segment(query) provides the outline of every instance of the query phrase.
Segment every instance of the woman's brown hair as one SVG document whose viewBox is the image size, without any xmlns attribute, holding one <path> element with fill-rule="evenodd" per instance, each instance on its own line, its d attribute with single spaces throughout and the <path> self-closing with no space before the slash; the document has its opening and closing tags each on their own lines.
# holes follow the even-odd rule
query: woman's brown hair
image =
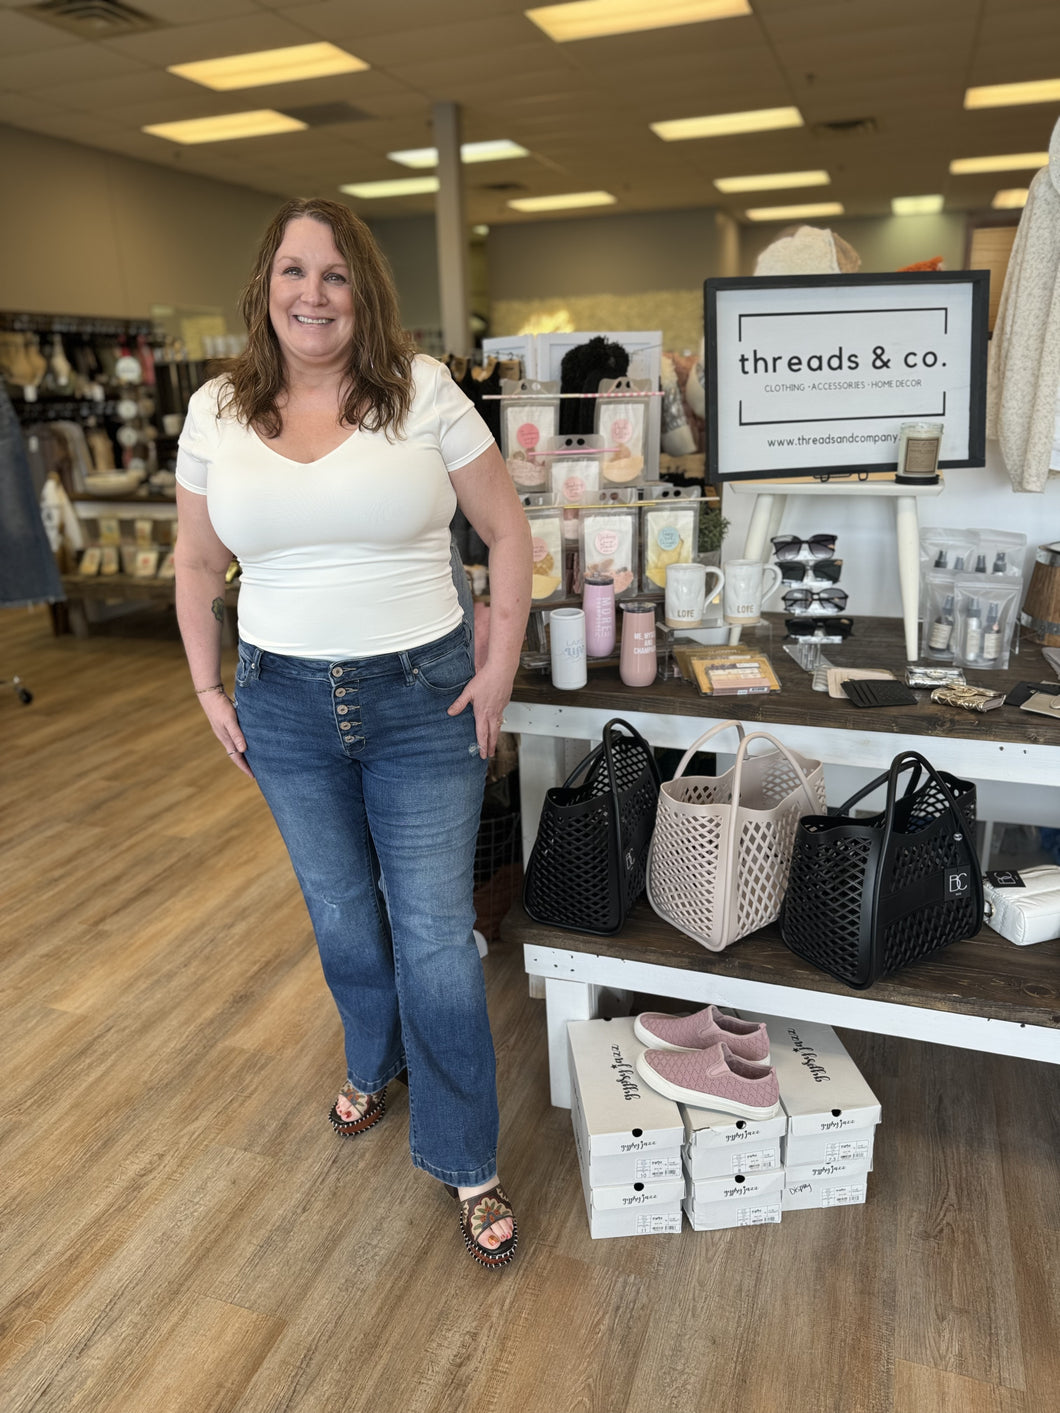
<svg viewBox="0 0 1060 1413">
<path fill-rule="evenodd" d="M 349 270 L 353 308 L 353 336 L 342 416 L 345 423 L 362 425 L 366 430 L 400 434 L 412 400 L 412 341 L 401 326 L 396 292 L 389 268 L 367 226 L 346 207 L 325 199 L 292 199 L 279 209 L 262 238 L 249 281 L 241 297 L 240 308 L 247 330 L 247 347 L 224 369 L 228 382 L 219 399 L 219 412 L 234 410 L 241 423 L 258 426 L 269 439 L 279 435 L 283 426 L 278 402 L 286 387 L 285 363 L 269 316 L 269 295 L 273 261 L 289 222 L 304 216 L 327 225 Z"/>
</svg>

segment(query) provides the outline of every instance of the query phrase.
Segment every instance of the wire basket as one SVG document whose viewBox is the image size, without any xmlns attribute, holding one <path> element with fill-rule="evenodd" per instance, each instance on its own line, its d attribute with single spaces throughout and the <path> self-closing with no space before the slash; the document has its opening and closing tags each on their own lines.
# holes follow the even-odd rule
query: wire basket
<svg viewBox="0 0 1060 1413">
<path fill-rule="evenodd" d="M 477 835 L 474 871 L 474 904 L 476 912 L 476 929 L 489 941 L 499 940 L 501 920 L 521 895 L 523 882 L 521 825 L 520 813 L 518 809 L 501 814 L 483 814 Z"/>
</svg>

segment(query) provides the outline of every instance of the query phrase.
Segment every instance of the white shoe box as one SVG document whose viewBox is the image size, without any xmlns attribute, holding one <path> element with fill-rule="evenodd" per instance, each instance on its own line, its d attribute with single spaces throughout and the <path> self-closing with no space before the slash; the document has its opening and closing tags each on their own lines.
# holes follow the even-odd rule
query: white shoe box
<svg viewBox="0 0 1060 1413">
<path fill-rule="evenodd" d="M 693 1107 L 681 1104 L 680 1108 L 684 1123 L 686 1168 L 693 1181 L 778 1169 L 782 1162 L 782 1145 L 787 1126 L 787 1117 L 782 1113 L 769 1120 L 739 1119 L 719 1111 Z"/>
<path fill-rule="evenodd" d="M 695 1194 L 698 1186 L 691 1188 L 683 1203 L 685 1213 L 693 1229 L 697 1231 L 712 1231 L 740 1227 L 780 1223 L 784 1206 L 782 1189 L 757 1197 L 753 1196 L 710 1202 L 699 1201 Z"/>
<path fill-rule="evenodd" d="M 880 1122 L 881 1105 L 832 1028 L 822 1024 L 772 1017 L 741 1011 L 743 1019 L 766 1022 L 769 1035 L 772 1064 L 776 1067 L 782 1107 L 788 1115 L 788 1140 L 806 1135 L 834 1135 L 873 1127 Z"/>
<path fill-rule="evenodd" d="M 782 1194 L 782 1206 L 784 1211 L 814 1208 L 828 1208 L 838 1206 L 863 1204 L 866 1200 L 867 1174 L 864 1173 L 846 1178 L 826 1178 L 820 1181 L 799 1181 L 786 1184 Z"/>
<path fill-rule="evenodd" d="M 682 1224 L 682 1200 L 685 1190 L 684 1177 L 670 1178 L 657 1182 L 638 1182 L 590 1187 L 580 1142 L 581 1135 L 576 1128 L 575 1133 L 579 1154 L 579 1168 L 591 1235 L 593 1239 L 680 1232 Z"/>
<path fill-rule="evenodd" d="M 745 1203 L 752 1200 L 775 1196 L 778 1201 L 785 1184 L 785 1174 L 783 1169 L 777 1169 L 755 1174 L 738 1174 L 726 1177 L 695 1180 L 688 1174 L 688 1198 L 698 1206 L 730 1201 Z"/>
<path fill-rule="evenodd" d="M 635 1061 L 645 1047 L 633 1036 L 633 1018 L 621 1017 L 609 1021 L 601 1019 L 571 1022 L 568 1026 L 572 1103 L 572 1122 L 579 1140 L 588 1188 L 638 1183 L 682 1179 L 681 1146 L 685 1131 L 677 1104 L 655 1092 L 643 1082 L 635 1070 Z"/>
<path fill-rule="evenodd" d="M 870 1171 L 872 1165 L 876 1128 L 870 1127 L 836 1133 L 787 1136 L 781 1143 L 782 1157 L 785 1167 L 798 1169 L 812 1165 L 847 1163 L 861 1165 L 850 1170 Z"/>
</svg>

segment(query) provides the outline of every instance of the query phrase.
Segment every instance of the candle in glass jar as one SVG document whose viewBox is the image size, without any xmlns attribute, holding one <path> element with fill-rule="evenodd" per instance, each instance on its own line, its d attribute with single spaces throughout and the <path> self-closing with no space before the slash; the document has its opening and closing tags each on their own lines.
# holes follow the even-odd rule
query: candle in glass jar
<svg viewBox="0 0 1060 1413">
<path fill-rule="evenodd" d="M 900 424 L 898 444 L 896 481 L 926 484 L 938 483 L 938 462 L 944 427 L 942 422 L 917 421 Z"/>
</svg>

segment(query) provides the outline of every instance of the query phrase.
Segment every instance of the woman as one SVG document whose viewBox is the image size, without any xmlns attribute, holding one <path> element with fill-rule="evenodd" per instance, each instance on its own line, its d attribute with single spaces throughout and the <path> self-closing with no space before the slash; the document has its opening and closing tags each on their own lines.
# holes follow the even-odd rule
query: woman
<svg viewBox="0 0 1060 1413">
<path fill-rule="evenodd" d="M 516 1231 L 511 1205 L 498 1180 L 495 1070 L 481 965 L 473 936 L 473 861 L 487 757 L 493 752 L 518 661 L 529 604 L 529 528 L 494 439 L 442 364 L 413 352 L 399 325 L 396 295 L 384 262 L 364 224 L 336 202 L 288 201 L 267 229 L 241 306 L 249 336 L 245 352 L 191 399 L 178 457 L 177 611 L 194 686 L 215 734 L 235 766 L 256 779 L 282 833 L 310 913 L 326 979 L 344 1025 L 347 1077 L 330 1115 L 340 1136 L 363 1134 L 384 1116 L 387 1082 L 407 1074 L 412 1162 L 445 1183 L 455 1198 L 468 1251 L 484 1266 L 503 1266 L 515 1253 Z M 490 549 L 491 605 L 488 658 L 477 670 L 451 570 L 449 523 L 458 504 Z M 233 703 L 219 676 L 225 571 L 234 555 L 241 563 L 239 662 Z"/>
</svg>

